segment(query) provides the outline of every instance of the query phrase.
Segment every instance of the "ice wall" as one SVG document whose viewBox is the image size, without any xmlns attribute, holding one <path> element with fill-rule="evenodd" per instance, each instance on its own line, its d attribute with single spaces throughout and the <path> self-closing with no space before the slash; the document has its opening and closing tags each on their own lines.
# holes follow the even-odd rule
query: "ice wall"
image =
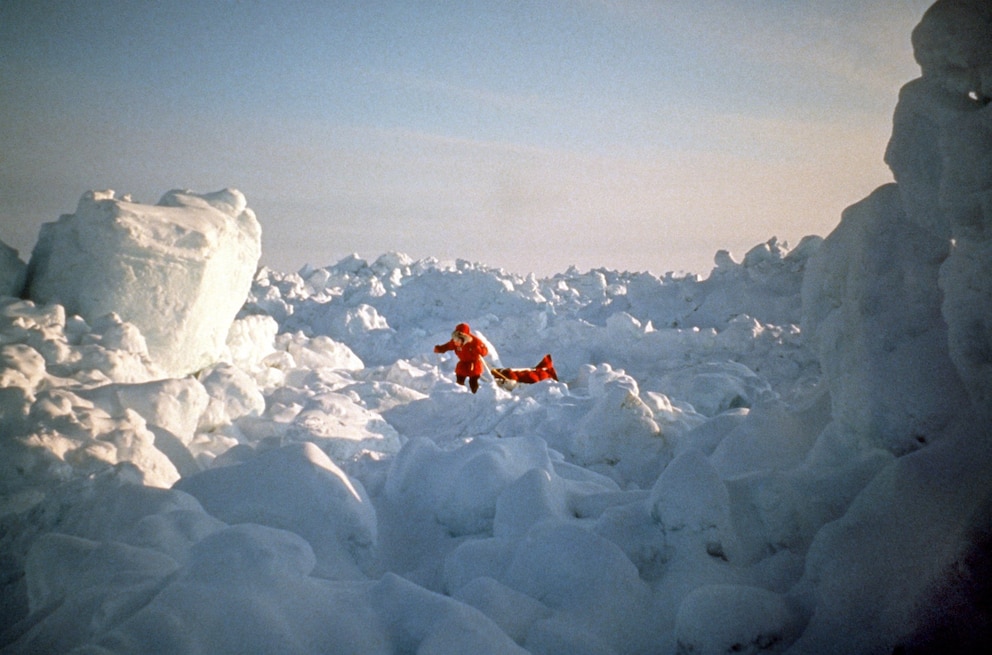
<svg viewBox="0 0 992 655">
<path fill-rule="evenodd" d="M 837 423 L 844 430 L 901 455 L 928 442 L 967 404 L 988 418 L 992 413 L 992 277 L 987 270 L 992 258 L 992 34 L 992 4 L 973 0 L 941 0 L 931 7 L 913 33 L 914 52 L 923 76 L 903 86 L 894 116 L 892 134 L 885 158 L 896 180 L 845 211 L 841 224 L 828 238 L 809 266 L 803 289 L 804 328 L 817 347 L 827 375 Z"/>
<path fill-rule="evenodd" d="M 992 5 L 984 0 L 943 0 L 932 5 L 913 34 L 914 52 L 923 76 L 903 87 L 894 117 L 893 134 L 885 158 L 895 176 L 909 218 L 949 243 L 949 254 L 939 269 L 939 287 L 943 294 L 942 313 L 948 327 L 949 354 L 967 388 L 973 406 L 986 421 L 992 418 L 992 275 L 988 269 L 992 260 L 992 65 Z"/>
<path fill-rule="evenodd" d="M 169 191 L 155 207 L 132 202 L 127 196 L 118 199 L 113 191 L 87 192 L 80 201 L 75 213 L 43 225 L 28 266 L 27 296 L 39 303 L 58 302 L 90 322 L 112 312 L 138 327 L 146 339 L 149 353 L 168 374 L 182 376 L 215 361 L 224 344 L 230 325 L 245 300 L 260 257 L 260 227 L 243 194 L 230 188 L 201 196 L 187 191 Z"/>
<path fill-rule="evenodd" d="M 26 270 L 25 264 L 19 259 L 17 251 L 0 241 L 0 296 L 18 296 L 23 288 Z"/>
<path fill-rule="evenodd" d="M 810 622 L 789 653 L 955 652 L 953 637 L 974 634 L 988 640 L 987 622 L 973 621 L 967 601 L 949 605 L 948 598 L 987 598 L 988 582 L 977 582 L 989 565 L 989 554 L 981 548 L 988 530 L 988 509 L 991 496 L 989 422 L 992 412 L 992 128 L 992 5 L 985 0 L 939 0 L 926 13 L 911 37 L 923 75 L 902 88 L 885 157 L 896 179 L 845 211 L 841 223 L 809 262 L 803 285 L 804 331 L 817 349 L 832 402 L 832 423 L 820 436 L 810 461 L 832 454 L 847 458 L 878 447 L 899 455 L 872 480 L 842 517 L 822 528 L 807 553 L 803 581 L 792 591 L 798 599 L 809 593 Z"/>
</svg>

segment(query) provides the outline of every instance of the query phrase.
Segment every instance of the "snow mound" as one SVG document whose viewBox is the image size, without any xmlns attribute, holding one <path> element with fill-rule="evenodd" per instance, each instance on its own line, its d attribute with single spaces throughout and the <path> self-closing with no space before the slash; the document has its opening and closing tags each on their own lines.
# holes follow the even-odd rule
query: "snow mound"
<svg viewBox="0 0 992 655">
<path fill-rule="evenodd" d="M 806 335 L 819 351 L 834 407 L 834 417 L 848 433 L 867 436 L 872 442 L 898 453 L 907 452 L 934 438 L 967 405 L 967 392 L 948 353 L 948 329 L 941 314 L 941 294 L 937 284 L 940 266 L 948 255 L 948 243 L 906 219 L 896 185 L 887 185 L 845 211 L 841 222 L 811 261 L 803 285 Z M 915 377 L 925 373 L 928 383 L 922 386 Z"/>
<path fill-rule="evenodd" d="M 784 646 L 793 640 L 797 625 L 796 617 L 781 597 L 764 589 L 730 585 L 712 585 L 697 589 L 684 601 L 679 611 L 676 630 L 679 651 L 704 655 L 719 655 L 727 653 L 769 653 L 782 652 Z"/>
<path fill-rule="evenodd" d="M 174 487 L 199 499 L 208 512 L 230 524 L 253 523 L 292 531 L 306 539 L 316 555 L 316 560 L 301 574 L 307 574 L 316 566 L 319 576 L 337 579 L 360 579 L 371 561 L 376 539 L 375 513 L 360 482 L 352 480 L 319 449 L 311 443 L 300 443 L 265 452 L 245 462 L 211 469 L 181 480 Z M 291 487 L 285 484 L 287 478 L 295 481 Z"/>
</svg>

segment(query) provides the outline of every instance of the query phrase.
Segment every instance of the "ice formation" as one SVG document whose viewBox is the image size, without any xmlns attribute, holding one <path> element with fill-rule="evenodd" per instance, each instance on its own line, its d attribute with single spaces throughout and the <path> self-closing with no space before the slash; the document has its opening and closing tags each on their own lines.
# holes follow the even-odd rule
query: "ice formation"
<svg viewBox="0 0 992 655">
<path fill-rule="evenodd" d="M 17 251 L 0 241 L 0 296 L 19 296 L 23 288 L 26 272 L 26 265 L 19 259 Z"/>
<path fill-rule="evenodd" d="M 29 263 L 27 296 L 39 303 L 58 303 L 90 322 L 112 312 L 138 327 L 146 339 L 150 355 L 168 374 L 181 375 L 193 372 L 217 359 L 226 339 L 227 331 L 248 290 L 260 256 L 260 228 L 242 193 L 228 189 L 203 195 L 171 190 L 154 206 L 138 204 L 125 197 L 116 199 L 114 191 L 90 192 L 81 198 L 75 214 L 62 216 L 57 222 L 43 225 Z"/>
<path fill-rule="evenodd" d="M 974 577 L 988 555 L 974 559 L 974 530 L 987 529 L 989 420 L 992 409 L 992 280 L 992 203 L 992 5 L 981 0 L 940 0 L 927 11 L 911 38 L 923 76 L 903 86 L 896 109 L 886 159 L 897 181 L 846 211 L 840 226 L 825 241 L 804 281 L 804 326 L 818 345 L 834 408 L 834 422 L 823 434 L 843 443 L 864 438 L 897 454 L 917 450 L 885 467 L 842 518 L 819 533 L 810 550 L 803 584 L 816 580 L 816 611 L 794 648 L 799 652 L 878 652 L 899 639 L 898 630 L 917 621 L 916 634 L 907 641 L 924 652 L 971 648 L 989 638 L 987 629 L 968 635 L 970 611 L 939 606 L 943 598 L 926 598 L 952 570 L 964 595 L 984 593 Z M 827 600 L 831 584 L 851 587 L 843 604 Z M 851 538 L 874 530 L 887 536 L 874 542 Z M 936 439 L 944 441 L 931 448 L 916 450 Z M 908 503 L 916 507 L 911 518 L 905 509 Z M 907 582 L 907 570 L 915 571 L 913 582 Z"/>
<path fill-rule="evenodd" d="M 915 222 L 951 244 L 946 261 L 940 265 L 940 289 L 944 296 L 942 309 L 949 331 L 950 355 L 966 385 L 975 406 L 987 421 L 992 402 L 992 276 L 988 271 L 992 255 L 992 110 L 992 6 L 981 0 L 945 0 L 934 4 L 913 33 L 914 52 L 924 74 L 903 88 L 895 113 L 893 133 L 886 157 L 900 189 L 907 213 Z"/>
</svg>

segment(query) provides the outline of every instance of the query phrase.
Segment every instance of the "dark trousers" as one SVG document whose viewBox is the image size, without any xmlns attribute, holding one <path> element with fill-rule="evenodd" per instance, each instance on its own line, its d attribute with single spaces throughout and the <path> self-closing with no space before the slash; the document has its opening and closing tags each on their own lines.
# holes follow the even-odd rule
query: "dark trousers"
<svg viewBox="0 0 992 655">
<path fill-rule="evenodd" d="M 478 389 L 479 385 L 479 376 L 471 376 L 467 377 L 470 389 L 472 393 L 476 393 Z M 466 376 L 456 375 L 456 380 L 459 385 L 463 384 L 466 380 Z"/>
</svg>

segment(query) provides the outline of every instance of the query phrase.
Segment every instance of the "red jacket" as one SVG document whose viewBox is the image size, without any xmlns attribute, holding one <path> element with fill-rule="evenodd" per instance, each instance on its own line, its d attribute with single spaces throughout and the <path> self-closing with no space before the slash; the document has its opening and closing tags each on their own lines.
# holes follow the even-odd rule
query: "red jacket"
<svg viewBox="0 0 992 655">
<path fill-rule="evenodd" d="M 441 353 L 454 350 L 459 360 L 455 369 L 455 375 L 469 377 L 480 377 L 485 369 L 482 358 L 488 354 L 488 348 L 478 337 L 474 337 L 469 341 L 461 345 L 452 340 L 444 344 L 435 346 L 434 352 Z"/>
</svg>

